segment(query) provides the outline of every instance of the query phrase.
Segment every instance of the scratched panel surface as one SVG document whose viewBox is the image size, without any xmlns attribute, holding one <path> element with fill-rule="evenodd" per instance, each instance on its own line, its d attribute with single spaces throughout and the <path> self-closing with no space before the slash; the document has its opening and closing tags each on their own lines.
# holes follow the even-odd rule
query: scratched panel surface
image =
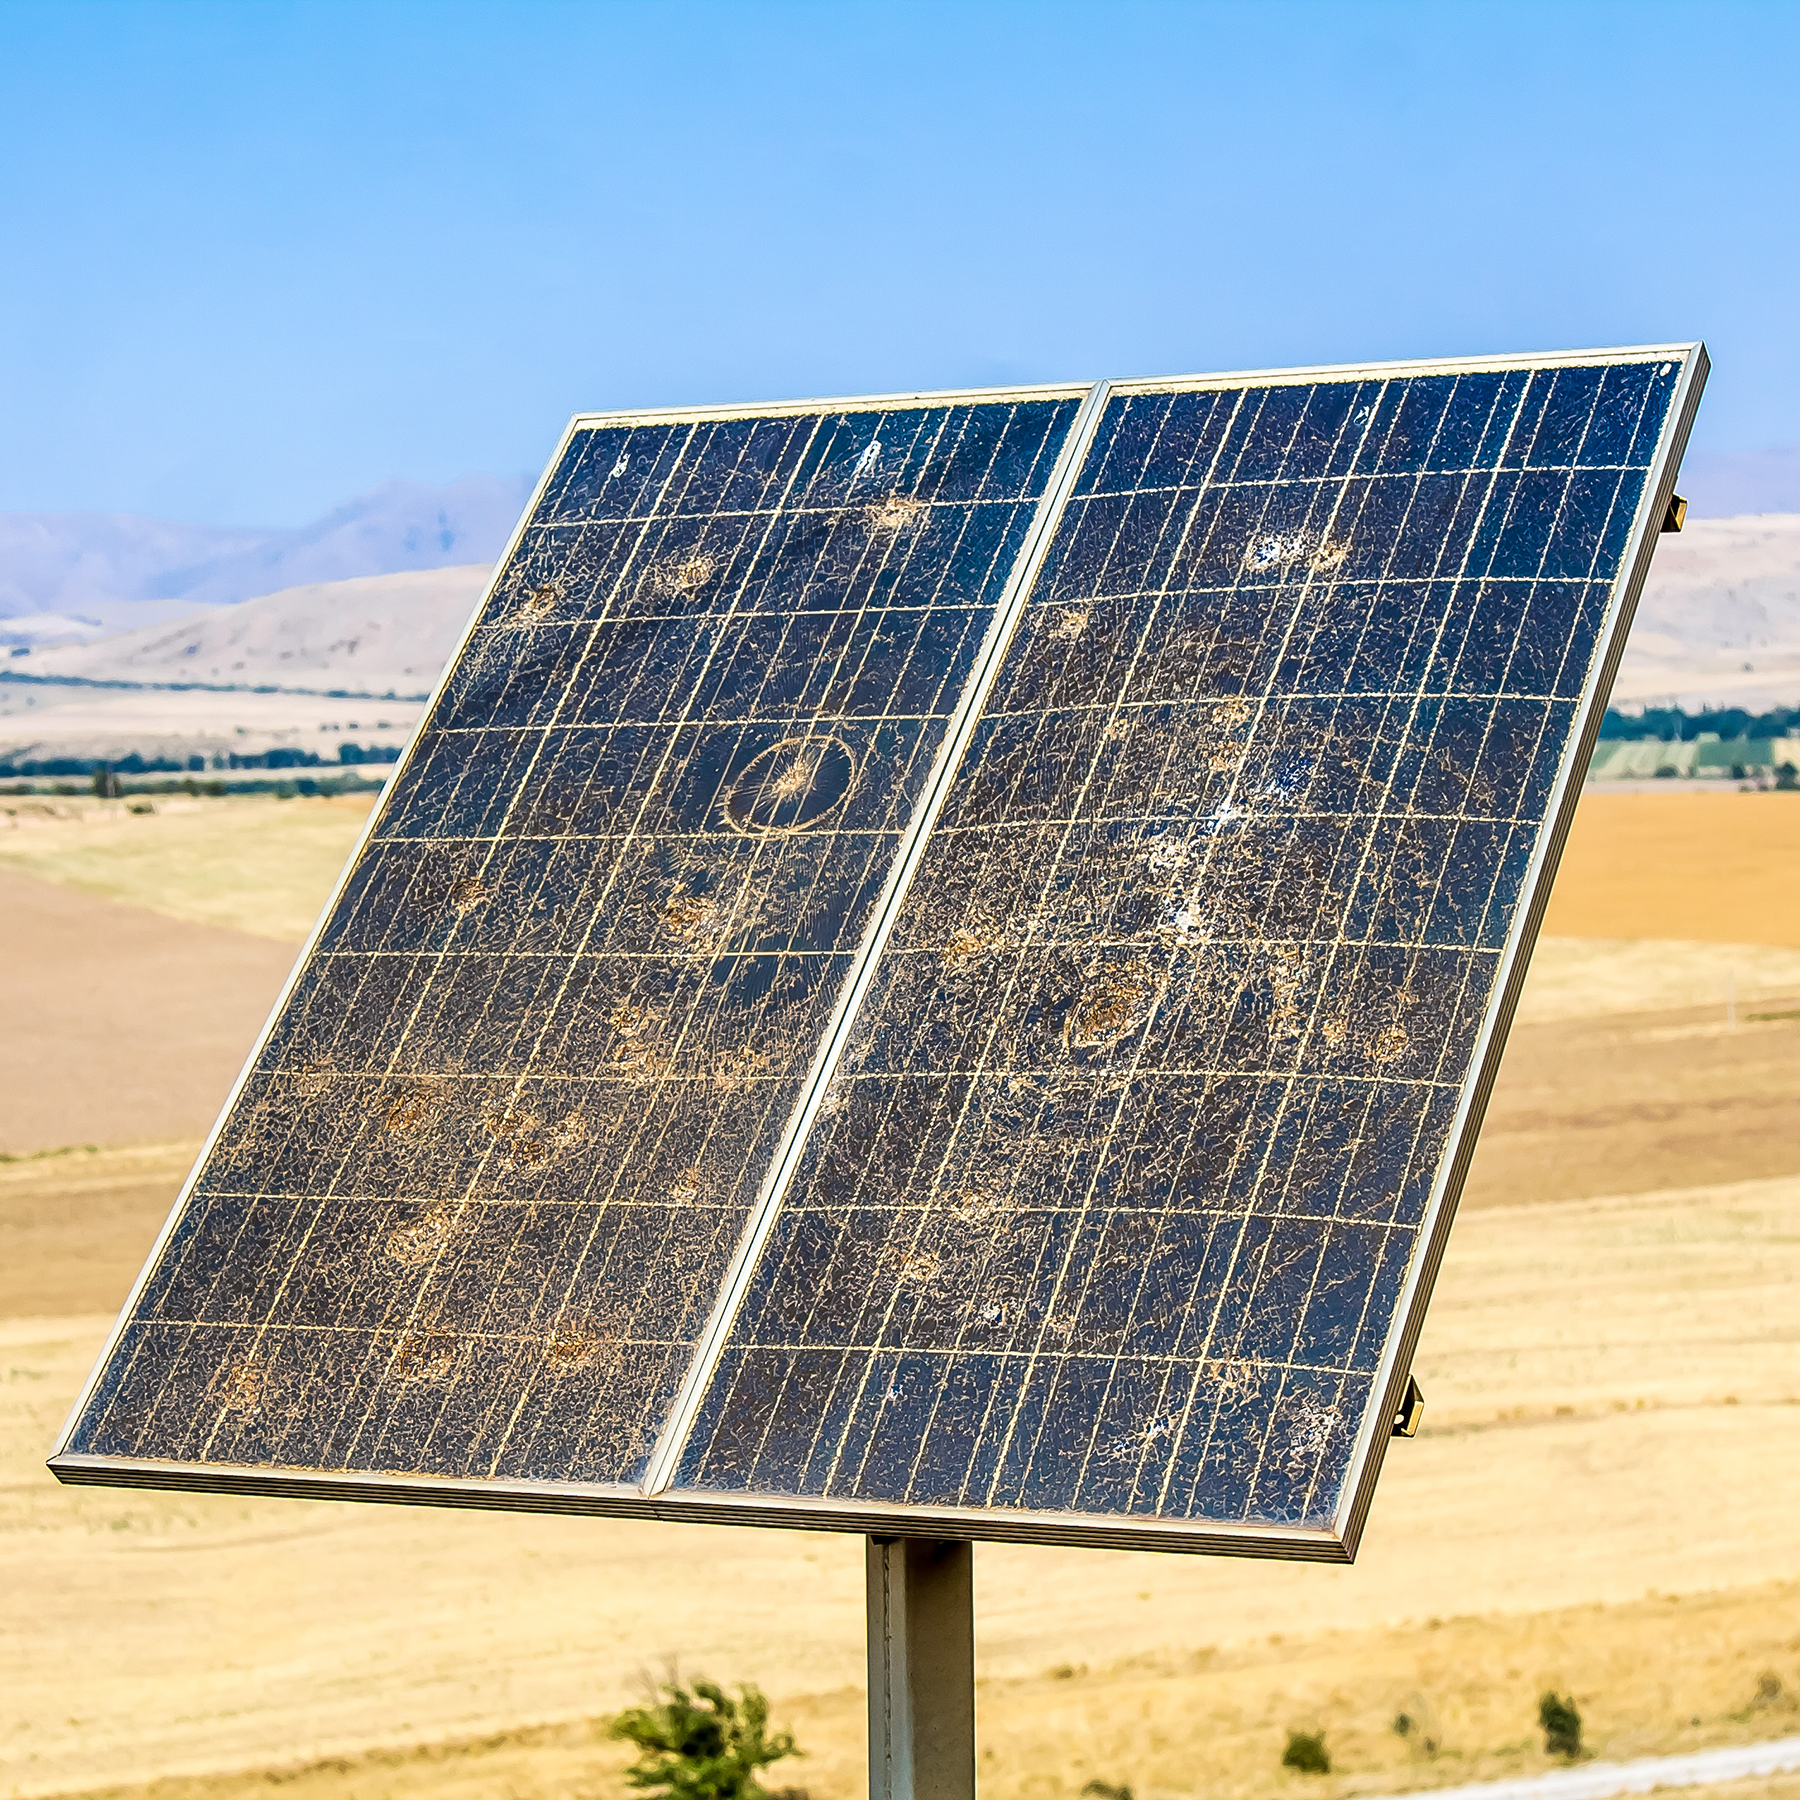
<svg viewBox="0 0 1800 1800">
<path fill-rule="evenodd" d="M 1075 400 L 1022 400 L 582 430 L 573 437 L 211 1154 L 72 1437 L 74 1452 L 210 1464 L 633 1482 L 706 1319 L 1076 409 Z"/>
<path fill-rule="evenodd" d="M 1114 396 L 1101 425 L 691 1433 L 677 1482 L 691 1489 L 1214 1521 L 1325 1524 L 1337 1504 L 1533 851 L 1679 370 L 1644 364 Z"/>
</svg>

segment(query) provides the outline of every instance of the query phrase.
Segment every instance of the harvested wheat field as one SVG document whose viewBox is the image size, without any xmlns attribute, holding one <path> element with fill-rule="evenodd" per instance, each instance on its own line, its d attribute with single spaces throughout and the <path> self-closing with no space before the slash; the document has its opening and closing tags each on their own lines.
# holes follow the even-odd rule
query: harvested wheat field
<svg viewBox="0 0 1800 1800">
<path fill-rule="evenodd" d="M 982 1792 L 995 1800 L 1075 1798 L 1089 1779 L 1129 1783 L 1140 1800 L 1192 1794 L 1340 1798 L 1544 1769 L 1534 1707 L 1546 1686 L 1575 1693 L 1597 1754 L 1635 1757 L 1800 1731 L 1800 1551 L 1788 1499 L 1800 1479 L 1800 945 L 1778 900 L 1800 866 L 1800 797 L 1680 793 L 1586 799 L 1417 1362 L 1429 1403 L 1422 1437 L 1393 1447 L 1359 1563 L 1350 1569 L 992 1546 L 977 1548 Z M 108 1793 L 172 1800 L 236 1800 L 278 1784 L 305 1800 L 622 1794 L 621 1756 L 592 1725 L 666 1665 L 763 1683 L 811 1755 L 771 1773 L 826 1800 L 861 1792 L 861 1545 L 834 1536 L 58 1488 L 40 1461 L 194 1147 L 188 1124 L 116 1136 L 97 1107 L 63 1140 L 26 1124 L 24 1147 L 102 1146 L 0 1166 L 0 1457 L 0 1795 Z M 38 900 L 76 879 L 144 910 L 194 905 L 149 836 L 182 821 L 138 818 L 112 871 L 91 837 L 47 838 L 30 866 Z M 260 882 L 252 841 L 222 809 L 183 830 L 216 832 L 241 910 Z M 1324 1730 L 1335 1773 L 1304 1778 L 1278 1767 L 1288 1729 Z M 334 873 L 316 844 L 312 900 L 282 853 L 291 915 L 316 905 Z M 1730 1796 L 1800 1798 L 1800 1779 L 1732 1783 Z M 1401 1712 L 1432 1727 L 1402 1738 L 1390 1727 Z M 1644 898 L 1654 868 L 1667 905 Z"/>
<path fill-rule="evenodd" d="M 1725 783 L 1689 782 L 1670 794 L 1585 792 L 1567 845 L 1544 928 L 1548 934 L 1584 937 L 1655 938 L 1800 946 L 1800 906 L 1795 903 L 1796 874 L 1800 869 L 1800 794 L 1717 791 Z"/>
<path fill-rule="evenodd" d="M 279 800 L 271 796 L 139 800 L 157 810 L 134 813 L 128 803 L 73 799 L 0 801 L 0 867 L 182 920 L 297 944 L 304 940 L 367 818 L 371 801 L 365 794 Z"/>
</svg>

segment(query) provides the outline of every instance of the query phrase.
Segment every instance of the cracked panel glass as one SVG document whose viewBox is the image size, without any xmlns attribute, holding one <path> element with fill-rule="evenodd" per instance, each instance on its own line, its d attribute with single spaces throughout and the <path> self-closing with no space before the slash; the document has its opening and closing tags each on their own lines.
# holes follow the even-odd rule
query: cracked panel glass
<svg viewBox="0 0 1800 1800">
<path fill-rule="evenodd" d="M 1640 363 L 1126 394 L 1111 398 L 729 1337 L 679 1466 L 678 1487 L 884 1502 L 1321 1527 L 1334 1515 L 1450 1133 L 1680 365 Z"/>
<path fill-rule="evenodd" d="M 1018 398 L 577 430 L 461 655 L 141 1294 L 69 1445 L 74 1452 L 186 1463 L 617 1483 L 637 1480 L 758 1195 L 1077 409 L 1078 398 Z"/>
</svg>

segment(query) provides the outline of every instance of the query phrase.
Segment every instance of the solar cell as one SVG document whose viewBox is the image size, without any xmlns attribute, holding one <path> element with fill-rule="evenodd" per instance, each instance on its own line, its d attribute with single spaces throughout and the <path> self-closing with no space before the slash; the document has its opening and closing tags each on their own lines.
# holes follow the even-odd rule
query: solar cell
<svg viewBox="0 0 1800 1800">
<path fill-rule="evenodd" d="M 64 1478 L 246 1484 L 458 1500 L 1331 1557 L 1352 1552 L 1556 854 L 1705 371 L 1696 347 L 1141 383 L 1016 396 L 577 424 L 53 1465 Z"/>
</svg>

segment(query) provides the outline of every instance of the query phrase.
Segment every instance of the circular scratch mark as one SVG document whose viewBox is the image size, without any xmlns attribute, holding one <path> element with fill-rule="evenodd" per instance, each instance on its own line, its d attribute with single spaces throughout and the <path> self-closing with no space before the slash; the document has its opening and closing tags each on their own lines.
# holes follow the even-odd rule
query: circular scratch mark
<svg viewBox="0 0 1800 1800">
<path fill-rule="evenodd" d="M 855 758 L 848 747 L 831 736 L 787 738 L 761 752 L 743 770 L 725 798 L 724 813 L 727 825 L 747 836 L 776 836 L 811 828 L 837 810 L 847 798 L 856 772 Z"/>
</svg>

